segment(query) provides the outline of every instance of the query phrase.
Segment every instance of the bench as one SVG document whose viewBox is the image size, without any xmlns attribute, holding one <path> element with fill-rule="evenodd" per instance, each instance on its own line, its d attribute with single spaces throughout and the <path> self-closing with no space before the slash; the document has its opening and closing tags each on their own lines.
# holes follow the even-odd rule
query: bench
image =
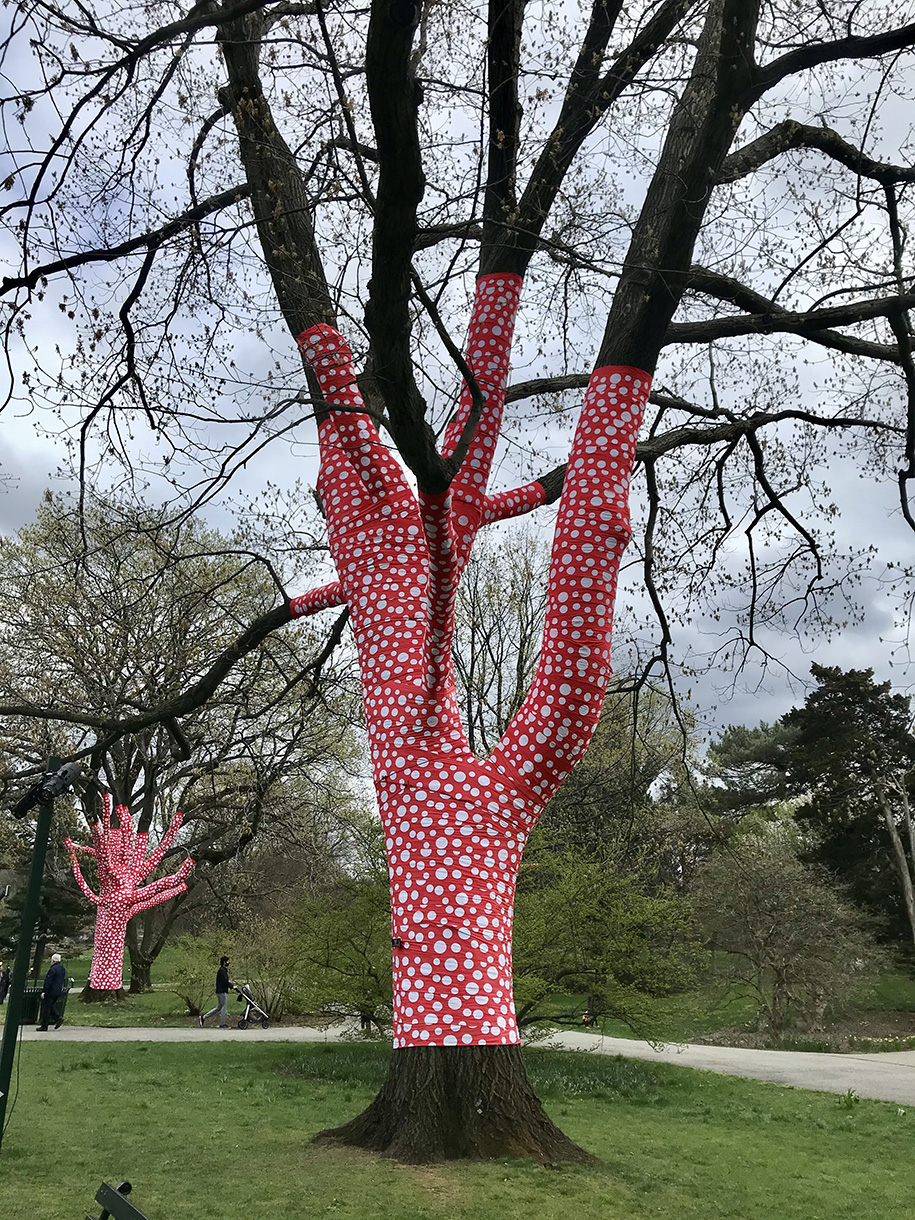
<svg viewBox="0 0 915 1220">
<path fill-rule="evenodd" d="M 85 1220 L 148 1220 L 145 1214 L 132 1204 L 127 1198 L 132 1189 L 131 1182 L 123 1181 L 115 1188 L 108 1183 L 103 1183 L 97 1192 L 95 1197 L 97 1202 L 102 1205 L 102 1212 L 98 1217 L 90 1216 L 87 1212 Z"/>
</svg>

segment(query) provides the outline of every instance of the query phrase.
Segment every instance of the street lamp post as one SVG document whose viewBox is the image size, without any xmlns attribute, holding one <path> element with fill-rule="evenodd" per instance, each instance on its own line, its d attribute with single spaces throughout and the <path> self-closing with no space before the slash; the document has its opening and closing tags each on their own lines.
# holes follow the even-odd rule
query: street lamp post
<svg viewBox="0 0 915 1220">
<path fill-rule="evenodd" d="M 47 773 L 18 803 L 12 813 L 21 818 L 34 804 L 39 805 L 29 880 L 23 905 L 19 935 L 8 998 L 0 1058 L 0 1149 L 3 1140 L 12 1071 L 20 1024 L 24 987 L 29 968 L 53 810 L 54 799 L 67 791 L 79 773 L 79 767 L 74 763 L 60 768 L 60 759 L 51 757 L 48 761 Z"/>
</svg>

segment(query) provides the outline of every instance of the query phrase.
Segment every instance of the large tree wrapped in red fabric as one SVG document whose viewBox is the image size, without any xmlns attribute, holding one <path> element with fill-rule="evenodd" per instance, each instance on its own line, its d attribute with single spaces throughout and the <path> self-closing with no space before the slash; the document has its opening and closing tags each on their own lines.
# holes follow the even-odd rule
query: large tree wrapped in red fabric
<svg viewBox="0 0 915 1220">
<path fill-rule="evenodd" d="M 139 883 L 156 870 L 173 844 L 182 823 L 183 815 L 178 811 L 157 847 L 147 855 L 149 835 L 144 832 L 137 833 L 133 818 L 126 806 L 118 805 L 112 814 L 112 798 L 105 794 L 102 815 L 91 827 L 93 846 L 80 845 L 67 838 L 66 844 L 70 852 L 74 876 L 84 895 L 98 908 L 89 985 L 91 991 L 116 991 L 121 989 L 124 950 L 127 924 L 134 915 L 176 897 L 187 889 L 186 879 L 194 866 L 194 859 L 186 858 L 177 871 L 143 886 Z M 77 854 L 83 854 L 96 860 L 99 894 L 93 891 L 83 876 Z"/>
<path fill-rule="evenodd" d="M 328 407 L 320 426 L 321 468 L 319 487 L 339 582 L 293 601 L 293 614 L 304 615 L 337 602 L 349 605 L 359 657 L 374 779 L 385 831 L 392 891 L 395 1061 L 402 1065 L 368 1112 L 328 1137 L 387 1149 L 403 1140 L 484 1153 L 509 1147 L 551 1158 L 585 1155 L 549 1122 L 523 1076 L 512 996 L 511 939 L 515 882 L 524 844 L 543 807 L 587 748 L 599 716 L 608 680 L 613 609 L 619 562 L 630 535 L 628 489 L 640 419 L 651 377 L 636 368 L 601 367 L 591 377 L 571 453 L 554 539 L 541 658 L 531 690 L 494 751 L 482 761 L 471 752 L 457 702 L 451 648 L 457 587 L 479 527 L 543 505 L 548 493 L 537 481 L 507 494 L 488 496 L 486 487 L 501 421 L 521 278 L 496 272 L 479 277 L 466 354 L 480 409 L 467 383 L 442 447 L 445 458 L 464 454 L 448 491 L 415 494 L 363 408 L 348 346 L 338 331 L 323 323 L 302 333 L 298 340 Z M 421 1078 L 443 1097 L 458 1098 L 459 1115 L 439 1107 L 437 1124 L 416 1103 Z M 449 1077 L 469 1070 L 478 1078 L 472 1087 L 453 1088 Z M 455 1048 L 449 1056 L 423 1054 L 429 1048 Z M 483 1091 L 485 1106 L 466 1106 Z M 517 1124 L 519 1094 L 526 1120 Z"/>
</svg>

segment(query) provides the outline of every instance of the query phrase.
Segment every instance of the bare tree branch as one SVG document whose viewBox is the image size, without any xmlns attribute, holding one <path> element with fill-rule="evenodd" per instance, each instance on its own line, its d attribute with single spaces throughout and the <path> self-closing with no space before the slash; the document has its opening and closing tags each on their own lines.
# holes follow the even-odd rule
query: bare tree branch
<svg viewBox="0 0 915 1220">
<path fill-rule="evenodd" d="M 208 216 L 236 204 L 250 195 L 250 187 L 245 183 L 212 196 L 177 216 L 159 228 L 111 246 L 94 248 L 37 266 L 22 276 L 5 276 L 0 283 L 0 295 L 22 288 L 34 289 L 39 282 L 61 272 L 100 262 L 113 262 L 139 250 L 159 247 L 174 236 L 192 227 Z"/>
<path fill-rule="evenodd" d="M 745 112 L 744 97 L 752 75 L 753 51 L 760 0 L 711 0 L 690 77 L 671 118 L 665 143 L 634 230 L 595 366 L 625 365 L 652 373 L 688 280 L 692 252 L 705 215 L 713 184 Z"/>
<path fill-rule="evenodd" d="M 414 378 L 410 339 L 411 335 L 410 300 L 412 256 L 416 230 L 416 212 L 425 188 L 417 125 L 417 110 L 423 97 L 415 74 L 411 51 L 420 9 L 409 0 L 373 0 L 366 47 L 366 80 L 375 135 L 379 171 L 372 243 L 372 277 L 364 316 L 371 339 L 370 369 L 373 381 L 384 400 L 397 447 L 416 476 L 420 489 L 434 494 L 446 489 L 452 476 L 438 452 L 433 431 L 425 419 L 425 405 Z"/>
<path fill-rule="evenodd" d="M 502 245 L 512 245 L 510 229 L 517 212 L 517 161 L 521 114 L 518 92 L 522 25 L 526 0 L 488 0 L 488 89 L 489 93 L 487 174 L 484 197 L 483 239 L 480 250 L 480 273 L 512 269 L 510 255 L 504 268 Z M 605 11 L 605 0 L 598 0 L 599 6 Z"/>
<path fill-rule="evenodd" d="M 710 427 L 698 427 L 691 425 L 682 425 L 638 443 L 636 454 L 636 463 L 653 464 L 665 454 L 687 447 L 700 446 L 706 447 L 724 443 L 732 446 L 737 440 L 754 435 L 762 428 L 785 421 L 794 420 L 826 429 L 857 429 L 896 436 L 905 436 L 905 429 L 876 419 L 841 416 L 820 416 L 811 412 L 795 410 L 785 410 L 774 412 L 758 412 L 742 419 L 726 411 L 727 420 Z M 550 503 L 560 495 L 566 467 L 563 465 L 536 479 L 548 492 Z"/>
<path fill-rule="evenodd" d="M 801 148 L 817 149 L 844 165 L 854 173 L 875 180 L 881 184 L 915 181 L 915 168 L 878 162 L 848 142 L 832 128 L 806 125 L 794 120 L 785 120 L 726 158 L 716 179 L 719 184 L 733 182 L 754 172 L 770 161 L 790 150 Z"/>
<path fill-rule="evenodd" d="M 915 294 L 904 296 L 857 302 L 848 305 L 800 312 L 791 312 L 778 309 L 768 313 L 671 324 L 665 337 L 664 343 L 707 343 L 720 338 L 751 334 L 794 333 L 816 340 L 825 346 L 836 347 L 862 355 L 870 355 L 896 363 L 900 362 L 898 347 L 871 343 L 865 347 L 853 337 L 823 333 L 838 325 L 849 325 L 881 317 L 889 317 L 898 311 L 915 307 Z"/>
<path fill-rule="evenodd" d="M 498 268 L 524 274 L 537 241 L 567 172 L 585 141 L 607 110 L 631 85 L 638 73 L 656 53 L 693 4 L 693 0 L 664 0 L 625 50 L 620 53 L 601 76 L 597 71 L 622 6 L 617 0 L 594 0 L 591 17 L 573 74 L 570 78 L 560 115 L 534 167 L 519 204 L 515 227 L 517 253 L 512 263 Z M 503 251 L 499 263 L 507 264 Z M 481 264 L 481 273 L 489 269 Z"/>
<path fill-rule="evenodd" d="M 915 45 L 915 24 L 910 24 L 876 35 L 861 37 L 851 36 L 830 42 L 812 43 L 792 51 L 757 69 L 743 102 L 747 108 L 787 77 L 826 63 L 879 57 Z"/>
<path fill-rule="evenodd" d="M 239 135 L 239 152 L 250 188 L 256 224 L 284 319 L 294 337 L 319 322 L 333 323 L 335 314 L 313 228 L 310 205 L 302 174 L 291 150 L 276 125 L 262 87 L 258 67 L 263 28 L 261 19 L 255 13 L 242 19 L 226 20 L 219 25 L 219 35 L 230 84 L 220 91 L 220 101 L 233 118 Z M 312 387 L 315 397 L 320 397 L 316 384 Z"/>
</svg>

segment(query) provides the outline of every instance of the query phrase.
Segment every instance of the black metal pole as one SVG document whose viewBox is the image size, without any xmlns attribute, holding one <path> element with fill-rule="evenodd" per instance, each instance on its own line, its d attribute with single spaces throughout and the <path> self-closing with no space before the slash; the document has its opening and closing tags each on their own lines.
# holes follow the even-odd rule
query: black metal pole
<svg viewBox="0 0 915 1220">
<path fill-rule="evenodd" d="M 14 964 L 8 998 L 0 1059 L 0 1150 L 2 1146 L 11 1077 L 19 1031 L 24 988 L 31 961 L 32 945 L 37 916 L 53 810 L 53 797 L 39 804 L 30 874 L 23 908 Z M 48 773 L 56 771 L 60 766 L 59 758 L 49 758 Z"/>
</svg>

